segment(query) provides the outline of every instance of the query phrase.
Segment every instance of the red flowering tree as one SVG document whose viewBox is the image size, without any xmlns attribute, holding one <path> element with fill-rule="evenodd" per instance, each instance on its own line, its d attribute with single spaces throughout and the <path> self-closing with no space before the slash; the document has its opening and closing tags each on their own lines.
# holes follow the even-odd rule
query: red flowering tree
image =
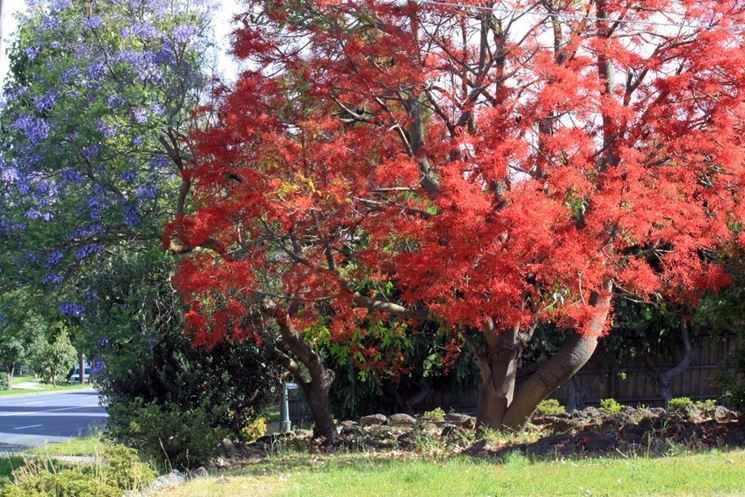
<svg viewBox="0 0 745 497">
<path fill-rule="evenodd" d="M 609 326 L 612 292 L 628 292 L 644 298 L 657 293 L 694 304 L 698 294 L 727 282 L 713 254 L 734 244 L 745 213 L 738 202 L 745 182 L 743 131 L 745 104 L 744 4 L 735 0 L 579 0 L 426 2 L 378 0 L 290 0 L 252 3 L 235 38 L 235 54 L 251 62 L 233 90 L 220 98 L 217 124 L 198 137 L 201 165 L 189 173 L 195 188 L 196 212 L 172 222 L 166 237 L 178 236 L 194 253 L 181 264 L 177 282 L 192 308 L 188 318 L 199 340 L 219 339 L 226 333 L 268 338 L 290 369 L 307 382 L 306 393 L 323 401 L 333 378 L 312 346 L 320 327 L 334 340 L 346 340 L 373 319 L 434 320 L 469 338 L 482 370 L 478 417 L 484 425 L 515 428 L 524 424 L 538 403 L 582 367 Z M 516 389 L 515 381 L 520 353 L 541 321 L 574 330 L 562 348 Z M 330 415 L 311 403 L 320 434 L 330 434 Z"/>
</svg>

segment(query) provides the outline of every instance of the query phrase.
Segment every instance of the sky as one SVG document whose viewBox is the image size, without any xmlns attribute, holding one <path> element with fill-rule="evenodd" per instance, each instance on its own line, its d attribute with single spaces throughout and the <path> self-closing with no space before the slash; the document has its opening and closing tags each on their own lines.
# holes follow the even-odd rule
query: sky
<svg viewBox="0 0 745 497">
<path fill-rule="evenodd" d="M 214 21 L 215 34 L 220 46 L 221 55 L 218 60 L 218 70 L 226 79 L 231 80 L 237 75 L 238 65 L 227 53 L 230 44 L 229 36 L 232 30 L 231 18 L 240 11 L 241 3 L 234 0 L 217 0 L 220 5 L 219 10 L 215 16 Z M 0 47 L 0 81 L 4 81 L 8 68 L 8 60 L 6 52 L 8 47 L 8 40 L 17 27 L 16 15 L 26 9 L 26 0 L 0 0 L 2 7 L 2 14 L 0 21 L 2 36 L 2 43 Z"/>
</svg>

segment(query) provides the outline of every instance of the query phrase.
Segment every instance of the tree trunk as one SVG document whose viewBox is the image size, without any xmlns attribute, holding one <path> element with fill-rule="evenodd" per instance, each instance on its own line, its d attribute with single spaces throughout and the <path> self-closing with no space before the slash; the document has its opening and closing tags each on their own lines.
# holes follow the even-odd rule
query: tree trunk
<svg viewBox="0 0 745 497">
<path fill-rule="evenodd" d="M 525 425 L 539 403 L 573 376 L 590 358 L 597 347 L 598 339 L 604 328 L 610 306 L 612 285 L 607 283 L 605 295 L 593 293 L 589 303 L 598 308 L 598 312 L 590 323 L 589 331 L 586 335 L 575 334 L 571 335 L 557 353 L 543 364 L 515 391 L 515 382 L 517 374 L 517 364 L 524 342 L 518 327 L 498 335 L 489 329 L 484 330 L 486 346 L 475 352 L 479 362 L 482 380 L 479 389 L 477 417 L 479 425 L 491 428 L 517 430 Z"/>
<path fill-rule="evenodd" d="M 85 383 L 85 377 L 84 373 L 85 369 L 84 365 L 85 363 L 85 355 L 81 352 L 78 353 L 79 369 L 79 382 L 81 385 Z"/>
<path fill-rule="evenodd" d="M 680 329 L 684 347 L 684 355 L 680 362 L 672 368 L 665 371 L 659 375 L 659 379 L 661 394 L 666 407 L 672 398 L 672 391 L 670 383 L 672 379 L 685 371 L 689 366 L 693 357 L 693 349 L 689 333 L 688 319 L 682 316 L 681 319 Z"/>
<path fill-rule="evenodd" d="M 484 331 L 486 345 L 481 349 L 476 351 L 481 377 L 478 394 L 477 421 L 479 425 L 494 428 L 501 427 L 504 414 L 513 400 L 517 370 L 517 363 L 521 350 L 519 338 L 520 328 L 516 327 L 509 331 L 496 335 L 492 327 L 488 327 Z"/>
<path fill-rule="evenodd" d="M 13 363 L 6 365 L 7 384 L 7 388 L 8 390 L 12 390 L 13 386 L 13 381 L 15 366 Z"/>
<path fill-rule="evenodd" d="M 303 390 L 314 421 L 314 437 L 324 437 L 326 444 L 334 444 L 338 440 L 338 436 L 330 407 L 329 396 L 330 389 L 335 377 L 334 372 L 323 364 L 322 358 L 302 337 L 294 328 L 288 315 L 280 312 L 274 312 L 275 318 L 280 328 L 281 340 L 276 351 L 279 355 L 282 363 L 294 377 Z M 304 368 L 297 363 L 295 359 L 302 364 Z"/>
<path fill-rule="evenodd" d="M 334 443 L 338 438 L 338 434 L 334 423 L 333 416 L 330 407 L 329 395 L 330 389 L 334 379 L 334 373 L 330 370 L 326 369 L 322 378 L 312 378 L 311 381 L 301 383 L 307 403 L 314 420 L 314 437 L 323 437 L 327 443 Z"/>
</svg>

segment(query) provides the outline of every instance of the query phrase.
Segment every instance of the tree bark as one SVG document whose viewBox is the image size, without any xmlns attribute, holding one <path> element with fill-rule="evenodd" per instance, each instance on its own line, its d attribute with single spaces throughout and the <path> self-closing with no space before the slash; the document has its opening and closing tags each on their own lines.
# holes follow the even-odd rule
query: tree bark
<svg viewBox="0 0 745 497">
<path fill-rule="evenodd" d="M 81 385 L 85 383 L 85 378 L 84 374 L 85 368 L 84 366 L 85 362 L 85 357 L 83 353 L 79 351 L 78 355 L 79 369 L 79 384 L 82 384 Z"/>
<path fill-rule="evenodd" d="M 684 347 L 684 355 L 680 362 L 672 368 L 663 372 L 659 375 L 659 379 L 661 394 L 666 407 L 672 398 L 672 391 L 670 383 L 672 379 L 685 371 L 689 367 L 693 357 L 693 349 L 689 333 L 688 319 L 685 317 L 681 317 L 680 329 Z"/>
<path fill-rule="evenodd" d="M 13 380 L 15 368 L 15 364 L 11 363 L 6 365 L 5 370 L 6 368 L 7 382 L 7 388 L 8 390 L 12 390 L 13 386 Z"/>
<path fill-rule="evenodd" d="M 478 394 L 477 421 L 479 425 L 494 428 L 501 427 L 504 414 L 513 400 L 517 370 L 517 363 L 521 350 L 519 339 L 520 328 L 516 327 L 509 331 L 497 335 L 494 329 L 490 325 L 484 331 L 486 345 L 482 348 L 474 350 L 478 360 L 481 377 Z"/>
<path fill-rule="evenodd" d="M 588 333 L 571 335 L 557 353 L 544 363 L 516 390 L 517 365 L 526 337 L 521 336 L 519 326 L 498 335 L 490 328 L 484 330 L 486 346 L 474 351 L 478 359 L 481 372 L 477 416 L 479 425 L 491 428 L 517 430 L 525 425 L 539 403 L 568 380 L 587 363 L 597 347 L 598 339 L 604 328 L 610 307 L 612 284 L 608 282 L 604 294 L 593 293 L 589 304 L 599 309 L 590 323 Z"/>
<path fill-rule="evenodd" d="M 338 439 L 338 435 L 330 407 L 329 396 L 330 389 L 335 377 L 334 372 L 325 366 L 321 357 L 300 335 L 293 327 L 287 314 L 275 312 L 275 317 L 280 329 L 281 341 L 277 346 L 281 361 L 302 388 L 309 408 L 314 420 L 314 436 L 324 438 L 327 444 L 334 444 Z M 299 365 L 296 360 L 302 364 L 304 368 Z"/>
</svg>

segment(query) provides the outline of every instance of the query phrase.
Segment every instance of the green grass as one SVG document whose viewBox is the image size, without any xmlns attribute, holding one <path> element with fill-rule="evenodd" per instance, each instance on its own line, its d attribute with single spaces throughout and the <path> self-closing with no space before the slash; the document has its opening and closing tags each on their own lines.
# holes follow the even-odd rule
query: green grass
<svg viewBox="0 0 745 497">
<path fill-rule="evenodd" d="M 81 385 L 77 383 L 66 383 L 58 384 L 55 388 L 50 384 L 40 384 L 38 388 L 19 388 L 15 386 L 23 382 L 18 380 L 23 376 L 18 378 L 14 379 L 14 387 L 10 390 L 0 390 L 0 396 L 17 395 L 21 395 L 37 393 L 46 393 L 58 391 L 79 390 L 93 388 L 90 384 Z M 29 377 L 29 379 L 24 381 L 30 381 L 34 378 Z"/>
<path fill-rule="evenodd" d="M 623 497 L 630 496 L 745 496 L 745 451 L 715 452 L 661 458 L 609 458 L 540 462 L 532 462 L 520 454 L 500 462 L 459 458 L 442 461 L 404 460 L 384 460 L 370 456 L 324 458 L 320 456 L 304 456 L 304 464 L 298 464 L 302 458 L 289 465 L 273 463 L 268 466 L 254 466 L 239 475 L 191 481 L 180 487 L 158 494 L 158 497 L 233 497 L 239 495 L 255 495 L 265 497 L 388 497 L 585 496 Z"/>
<path fill-rule="evenodd" d="M 29 454 L 42 457 L 69 456 L 95 456 L 103 451 L 104 447 L 104 443 L 102 439 L 99 435 L 92 435 L 94 436 L 76 438 L 59 443 L 46 444 L 42 446 L 34 448 L 28 451 Z"/>
<path fill-rule="evenodd" d="M 13 470 L 21 465 L 23 461 L 22 457 L 14 456 L 9 456 L 0 458 L 0 486 L 6 481 Z"/>
</svg>

